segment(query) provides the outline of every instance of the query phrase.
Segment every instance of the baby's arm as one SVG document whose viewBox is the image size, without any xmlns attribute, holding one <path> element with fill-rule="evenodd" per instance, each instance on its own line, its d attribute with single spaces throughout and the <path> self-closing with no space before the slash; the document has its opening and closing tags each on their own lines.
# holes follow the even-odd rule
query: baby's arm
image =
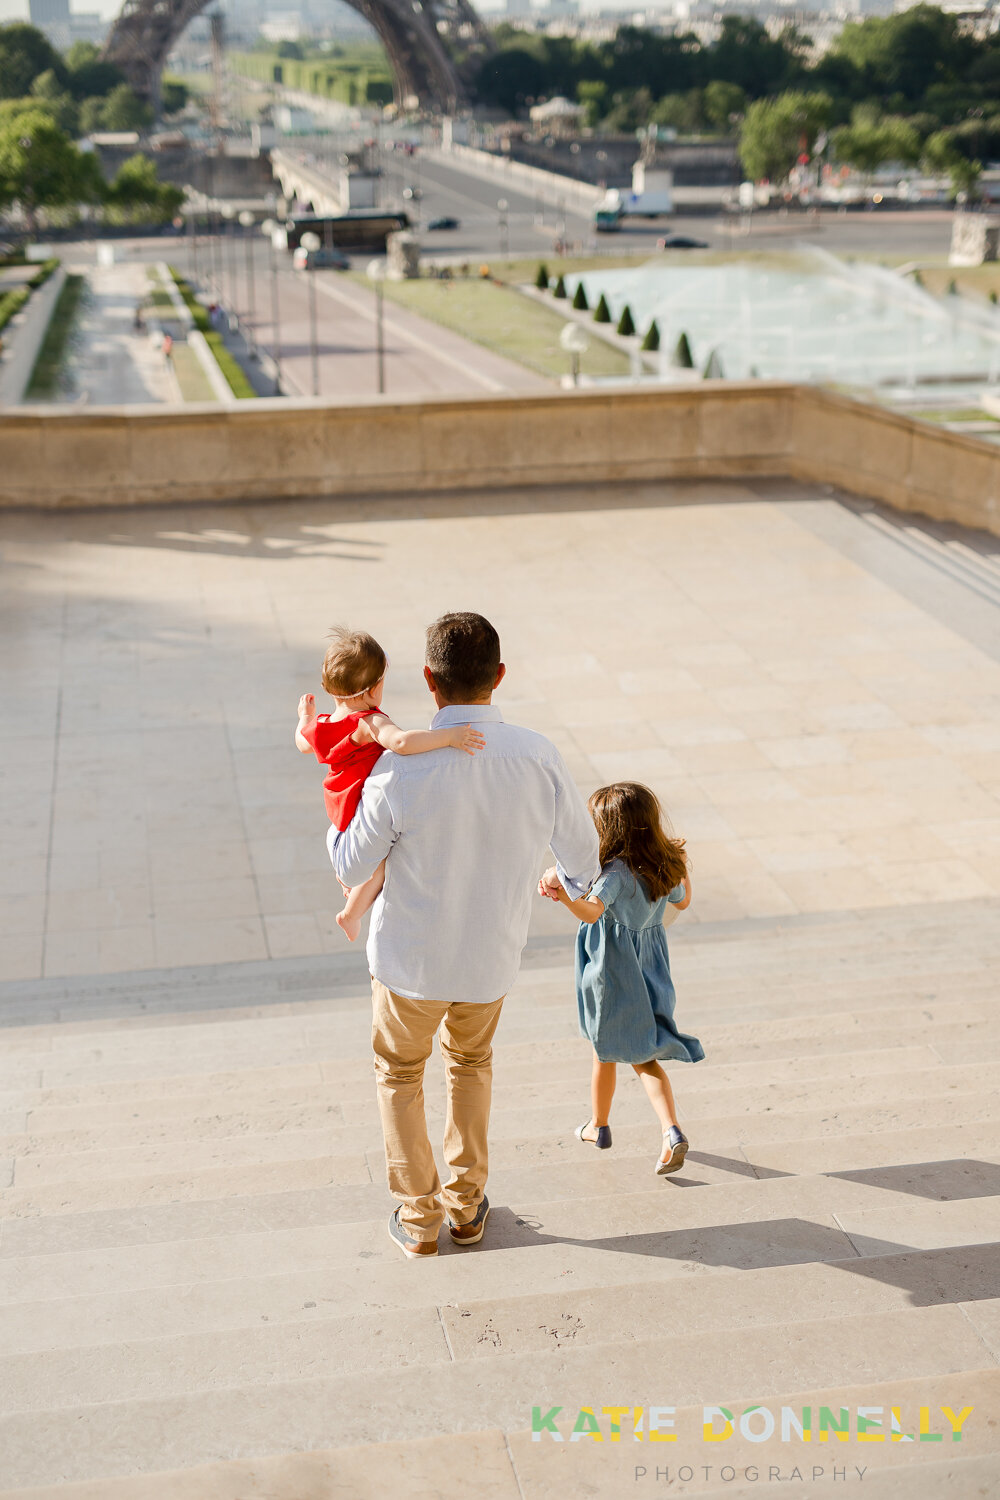
<svg viewBox="0 0 1000 1500">
<path fill-rule="evenodd" d="M 543 874 L 539 881 L 538 890 L 540 894 L 561 903 L 575 916 L 581 921 L 592 924 L 598 920 L 605 910 L 604 903 L 597 899 L 584 898 L 572 900 L 561 883 L 554 866 Z"/>
<path fill-rule="evenodd" d="M 472 755 L 486 744 L 484 735 L 470 725 L 456 726 L 438 730 L 400 730 L 387 715 L 379 713 L 361 721 L 358 727 L 360 732 L 366 730 L 372 739 L 395 754 L 406 755 L 425 753 L 436 749 L 452 747 Z"/>
<path fill-rule="evenodd" d="M 303 754 L 312 754 L 314 749 L 302 733 L 303 729 L 314 723 L 316 719 L 315 699 L 313 694 L 305 694 L 300 697 L 298 708 L 298 722 L 295 733 L 295 744 Z"/>
</svg>

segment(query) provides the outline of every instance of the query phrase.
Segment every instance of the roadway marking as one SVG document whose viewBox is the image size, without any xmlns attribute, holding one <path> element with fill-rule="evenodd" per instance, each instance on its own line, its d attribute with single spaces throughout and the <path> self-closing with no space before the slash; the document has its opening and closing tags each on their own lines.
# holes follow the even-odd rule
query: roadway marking
<svg viewBox="0 0 1000 1500">
<path fill-rule="evenodd" d="M 495 391 L 513 390 L 517 387 L 510 387 L 488 376 L 459 358 L 442 351 L 426 338 L 407 329 L 393 320 L 384 316 L 384 326 L 396 335 L 431 355 L 442 363 L 446 364 L 489 389 Z M 318 289 L 329 297 L 349 307 L 356 313 L 363 313 L 364 309 L 357 300 L 334 287 L 321 282 L 316 282 Z"/>
</svg>

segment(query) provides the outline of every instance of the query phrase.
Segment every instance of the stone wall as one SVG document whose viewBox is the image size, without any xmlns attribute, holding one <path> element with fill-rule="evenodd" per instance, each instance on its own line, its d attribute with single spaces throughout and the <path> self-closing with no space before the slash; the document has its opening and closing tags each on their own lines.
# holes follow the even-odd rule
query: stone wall
<svg viewBox="0 0 1000 1500">
<path fill-rule="evenodd" d="M 73 507 L 315 496 L 398 495 L 454 490 L 698 477 L 793 476 L 830 484 L 898 507 L 1000 533 L 1000 447 L 814 388 L 767 382 L 700 382 L 695 386 L 636 390 L 557 392 L 540 396 L 390 401 L 366 400 L 335 406 L 317 400 L 245 401 L 228 410 L 215 405 L 74 410 L 52 407 L 12 411 L 0 420 L 0 506 Z"/>
</svg>

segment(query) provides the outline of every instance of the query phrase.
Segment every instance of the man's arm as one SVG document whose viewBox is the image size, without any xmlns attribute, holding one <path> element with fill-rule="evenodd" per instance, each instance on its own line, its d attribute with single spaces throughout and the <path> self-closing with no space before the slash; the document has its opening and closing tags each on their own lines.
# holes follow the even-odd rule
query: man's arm
<svg viewBox="0 0 1000 1500">
<path fill-rule="evenodd" d="M 389 853 L 399 835 L 385 789 L 371 775 L 366 782 L 358 809 L 347 829 L 341 832 L 331 825 L 327 839 L 328 850 L 338 879 L 347 887 L 353 887 L 369 879 L 382 861 Z"/>
<path fill-rule="evenodd" d="M 555 770 L 556 787 L 555 820 L 550 846 L 556 858 L 556 869 L 561 882 L 572 901 L 585 898 L 600 872 L 598 835 L 583 798 L 558 752 Z"/>
</svg>

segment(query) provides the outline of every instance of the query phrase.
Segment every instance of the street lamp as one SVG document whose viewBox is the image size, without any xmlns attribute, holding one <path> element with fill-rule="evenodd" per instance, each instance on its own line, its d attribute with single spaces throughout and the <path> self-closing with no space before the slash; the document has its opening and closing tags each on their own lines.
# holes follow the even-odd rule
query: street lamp
<svg viewBox="0 0 1000 1500">
<path fill-rule="evenodd" d="M 571 380 L 574 387 L 578 385 L 580 356 L 589 348 L 589 341 L 583 329 L 577 323 L 566 323 L 560 334 L 560 346 L 571 355 Z"/>
<path fill-rule="evenodd" d="M 273 236 L 278 226 L 274 219 L 268 218 L 261 226 L 263 231 L 268 237 L 270 247 L 269 256 L 269 266 L 271 281 L 271 295 L 273 338 L 273 350 L 275 395 L 281 395 L 280 376 L 281 346 L 280 336 L 278 284 L 276 251 Z"/>
<path fill-rule="evenodd" d="M 236 211 L 230 203 L 222 204 L 221 212 L 223 217 L 227 222 L 228 228 L 226 238 L 228 245 L 228 265 L 227 269 L 228 283 L 228 299 L 230 306 L 229 322 L 231 330 L 235 324 L 236 296 L 235 263 L 234 258 L 234 230 Z"/>
<path fill-rule="evenodd" d="M 247 317 L 247 343 L 251 355 L 255 355 L 253 324 L 256 317 L 255 288 L 253 262 L 254 240 L 251 232 L 255 224 L 255 217 L 252 211 L 245 209 L 239 215 L 239 222 L 245 233 L 248 308 Z"/>
<path fill-rule="evenodd" d="M 366 275 L 374 286 L 376 302 L 376 344 L 377 390 L 381 396 L 385 390 L 383 313 L 383 286 L 386 274 L 385 262 L 378 258 L 370 260 L 366 268 Z"/>
<path fill-rule="evenodd" d="M 307 283 L 310 324 L 310 343 L 312 378 L 312 393 L 315 398 L 319 395 L 319 380 L 316 309 L 314 272 L 310 273 L 308 263 L 308 256 L 322 247 L 322 243 L 318 235 L 310 230 L 301 236 L 300 245 L 307 253 L 307 259 L 304 271 Z"/>
<path fill-rule="evenodd" d="M 499 218 L 499 230 L 500 252 L 501 259 L 506 259 L 509 252 L 508 227 L 507 213 L 509 206 L 507 198 L 500 198 L 497 203 Z"/>
</svg>

